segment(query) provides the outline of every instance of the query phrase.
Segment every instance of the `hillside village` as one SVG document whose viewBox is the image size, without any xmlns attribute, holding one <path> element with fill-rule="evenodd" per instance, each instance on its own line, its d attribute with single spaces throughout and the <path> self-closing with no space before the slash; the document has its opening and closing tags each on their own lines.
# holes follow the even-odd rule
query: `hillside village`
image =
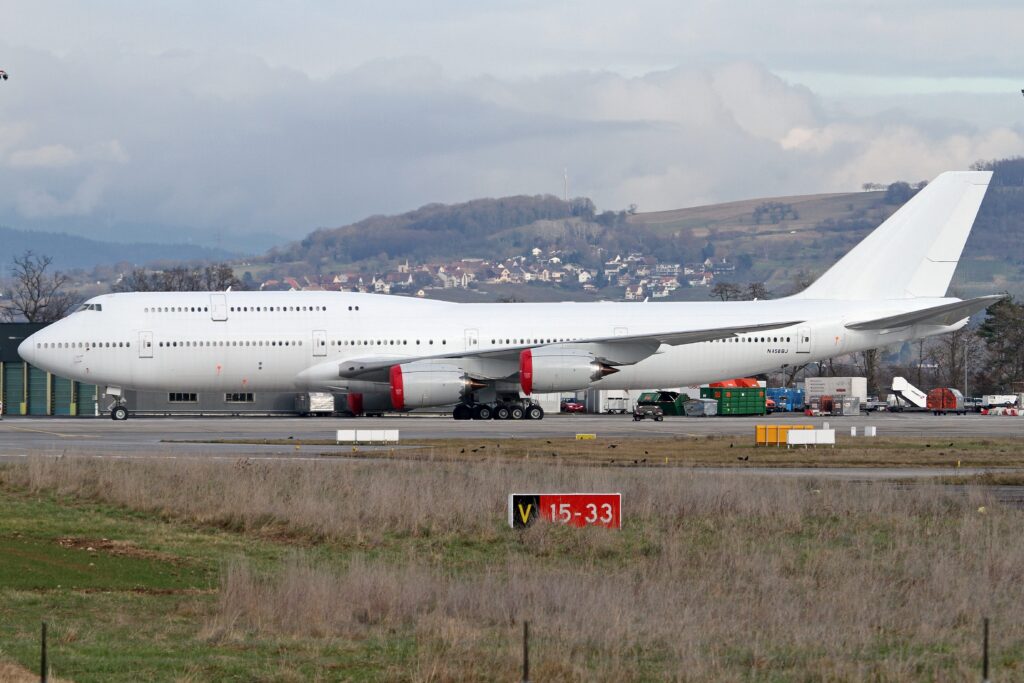
<svg viewBox="0 0 1024 683">
<path fill-rule="evenodd" d="M 618 290 L 621 298 L 627 301 L 666 298 L 682 287 L 711 287 L 716 277 L 734 272 L 736 267 L 725 258 L 706 258 L 703 262 L 684 264 L 659 262 L 655 256 L 634 252 L 624 256 L 618 255 L 606 261 L 601 268 L 591 268 L 566 260 L 563 250 L 535 247 L 527 254 L 514 256 L 495 262 L 480 258 L 467 258 L 454 261 L 411 264 L 408 260 L 389 271 L 368 273 L 362 272 L 347 272 L 318 277 L 302 276 L 268 280 L 258 283 L 259 290 L 320 290 L 425 296 L 433 289 L 476 289 L 483 285 L 508 285 L 537 284 L 593 292 L 603 289 Z"/>
</svg>

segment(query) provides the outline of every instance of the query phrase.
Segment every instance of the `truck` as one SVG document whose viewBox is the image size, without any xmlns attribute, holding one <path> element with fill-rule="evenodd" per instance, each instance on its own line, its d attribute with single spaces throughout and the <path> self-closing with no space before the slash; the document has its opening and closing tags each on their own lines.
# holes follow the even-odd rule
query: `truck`
<svg viewBox="0 0 1024 683">
<path fill-rule="evenodd" d="M 662 410 L 664 415 L 680 416 L 685 414 L 684 407 L 684 403 L 690 399 L 686 394 L 680 394 L 679 392 L 663 390 L 653 390 L 640 393 L 637 401 L 637 405 L 644 406 L 649 406 L 658 405 Z"/>
<path fill-rule="evenodd" d="M 927 395 L 926 404 L 926 408 L 935 415 L 943 415 L 951 412 L 962 415 L 967 412 L 963 394 L 954 388 L 941 387 L 930 390 Z"/>
<path fill-rule="evenodd" d="M 897 376 L 893 378 L 889 398 L 889 410 L 893 412 L 920 410 L 927 410 L 928 395 L 911 384 L 905 378 Z"/>
<path fill-rule="evenodd" d="M 1005 394 L 1003 395 L 983 395 L 981 404 L 983 409 L 998 407 L 1017 407 L 1018 396 L 1015 394 Z"/>
<path fill-rule="evenodd" d="M 335 403 L 334 394 L 327 392 L 309 392 L 297 394 L 295 398 L 295 412 L 304 417 L 311 416 L 324 415 L 331 416 L 335 411 Z"/>
<path fill-rule="evenodd" d="M 802 412 L 804 409 L 804 391 L 799 389 L 780 387 L 774 387 L 766 389 L 767 398 L 774 401 L 774 412 Z"/>
<path fill-rule="evenodd" d="M 868 395 L 867 388 L 867 379 L 863 377 L 807 377 L 804 384 L 804 400 L 805 404 L 820 403 L 821 397 L 831 397 L 833 401 L 845 399 L 847 397 L 857 397 L 859 405 L 865 403 Z"/>
<path fill-rule="evenodd" d="M 613 390 L 590 388 L 585 393 L 585 405 L 588 413 L 603 414 L 617 414 L 626 415 L 632 411 L 633 405 L 629 392 L 625 390 Z"/>
</svg>

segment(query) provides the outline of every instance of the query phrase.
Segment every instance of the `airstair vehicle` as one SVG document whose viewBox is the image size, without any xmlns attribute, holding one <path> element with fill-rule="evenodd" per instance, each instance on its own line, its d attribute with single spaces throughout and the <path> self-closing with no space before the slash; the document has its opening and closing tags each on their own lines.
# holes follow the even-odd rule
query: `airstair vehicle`
<svg viewBox="0 0 1024 683">
<path fill-rule="evenodd" d="M 906 410 L 923 410 L 927 409 L 927 394 L 911 384 L 904 377 L 894 377 L 892 383 L 890 391 L 890 399 L 892 403 L 889 410 L 895 412 L 900 412 Z"/>
</svg>

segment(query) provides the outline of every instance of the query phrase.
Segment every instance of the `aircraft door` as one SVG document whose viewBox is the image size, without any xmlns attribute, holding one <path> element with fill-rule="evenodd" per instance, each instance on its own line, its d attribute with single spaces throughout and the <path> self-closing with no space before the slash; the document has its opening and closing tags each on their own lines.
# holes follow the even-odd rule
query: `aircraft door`
<svg viewBox="0 0 1024 683">
<path fill-rule="evenodd" d="M 211 319 L 215 321 L 226 321 L 228 317 L 228 309 L 226 301 L 226 295 L 221 293 L 215 293 L 210 295 L 210 305 Z"/>
<path fill-rule="evenodd" d="M 150 331 L 139 331 L 139 358 L 153 358 L 153 333 Z"/>
<path fill-rule="evenodd" d="M 312 332 L 313 350 L 313 356 L 318 356 L 322 357 L 327 355 L 327 332 L 322 330 L 317 330 Z"/>
<path fill-rule="evenodd" d="M 797 344 L 796 353 L 810 353 L 811 349 L 811 328 L 806 326 L 804 327 L 800 327 L 797 332 Z"/>
<path fill-rule="evenodd" d="M 476 329 L 465 329 L 465 350 L 468 352 L 477 350 L 479 346 L 479 331 Z"/>
</svg>

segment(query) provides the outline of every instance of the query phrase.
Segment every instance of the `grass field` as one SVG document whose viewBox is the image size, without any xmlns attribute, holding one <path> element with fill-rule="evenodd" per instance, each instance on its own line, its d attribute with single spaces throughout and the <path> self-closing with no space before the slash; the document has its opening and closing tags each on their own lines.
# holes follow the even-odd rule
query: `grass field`
<svg viewBox="0 0 1024 683">
<path fill-rule="evenodd" d="M 299 439 L 215 439 L 207 441 L 169 441 L 165 443 L 261 445 L 296 446 L 301 453 L 334 456 L 461 462 L 560 462 L 578 465 L 600 465 L 620 467 L 736 467 L 979 467 L 1024 468 L 1024 454 L 1017 440 L 1004 438 L 856 438 L 839 435 L 837 448 L 755 447 L 752 427 L 750 436 L 603 437 L 595 440 L 578 440 L 563 437 L 551 438 L 482 439 L 473 441 L 439 439 L 403 442 L 401 447 L 386 451 L 339 445 L 333 440 Z"/>
<path fill-rule="evenodd" d="M 1024 598 L 1024 511 L 994 501 L 981 478 L 967 486 L 778 478 L 703 472 L 662 465 L 610 463 L 608 442 L 540 444 L 489 444 L 446 444 L 408 459 L 362 461 L 258 461 L 39 459 L 0 467 L 0 663 L 35 667 L 39 621 L 49 621 L 54 673 L 73 681 L 517 680 L 522 620 L 533 632 L 533 680 L 846 681 L 960 680 L 977 675 L 981 617 L 992 617 L 995 681 L 1024 676 L 1024 632 L 1016 605 Z M 518 533 L 505 527 L 505 497 L 511 490 L 621 490 L 625 527 L 619 532 L 540 525 Z M 691 440 L 683 450 L 695 461 L 726 462 L 739 446 L 713 440 Z M 1010 442 L 967 442 L 956 452 L 984 458 L 1018 458 Z M 893 442 L 875 454 L 881 463 L 902 450 L 915 458 L 941 445 Z"/>
</svg>

